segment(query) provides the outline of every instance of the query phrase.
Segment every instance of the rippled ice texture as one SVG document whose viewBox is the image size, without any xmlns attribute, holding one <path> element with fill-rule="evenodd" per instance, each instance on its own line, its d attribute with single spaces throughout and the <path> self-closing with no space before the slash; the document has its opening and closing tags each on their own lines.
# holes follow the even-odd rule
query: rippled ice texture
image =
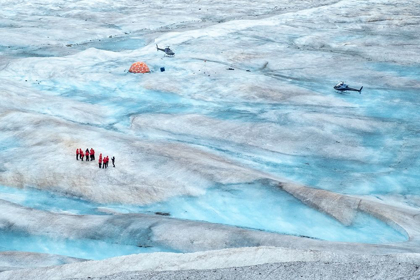
<svg viewBox="0 0 420 280">
<path fill-rule="evenodd" d="M 419 97 L 420 80 L 419 33 L 419 6 L 416 2 L 376 1 L 269 1 L 250 3 L 241 1 L 185 3 L 181 1 L 144 3 L 128 1 L 3 1 L 0 13 L 0 93 L 0 184 L 13 187 L 36 186 L 100 203 L 151 205 L 180 197 L 196 197 L 206 199 L 209 192 L 216 194 L 225 186 L 245 184 L 262 179 L 289 180 L 340 193 L 369 196 L 394 204 L 419 207 Z M 75 162 L 74 149 L 92 147 L 99 153 L 116 157 L 116 169 L 99 170 L 94 162 Z M 365 86 L 362 93 L 336 93 L 331 86 L 343 79 L 352 87 Z M 134 61 L 145 61 L 152 70 L 152 74 L 140 75 L 126 73 Z M 171 46 L 176 53 L 176 58 L 167 58 L 155 50 L 155 43 Z M 253 184 L 253 193 L 259 191 L 260 184 Z M 327 228 L 321 238 L 328 239 L 329 233 Z M 272 197 L 260 197 L 262 204 Z M 231 223 L 230 218 L 214 221 Z"/>
</svg>

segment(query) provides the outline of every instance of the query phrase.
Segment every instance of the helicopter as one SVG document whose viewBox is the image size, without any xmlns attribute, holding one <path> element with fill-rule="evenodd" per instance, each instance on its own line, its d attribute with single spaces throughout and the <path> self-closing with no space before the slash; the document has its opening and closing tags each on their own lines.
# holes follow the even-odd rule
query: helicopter
<svg viewBox="0 0 420 280">
<path fill-rule="evenodd" d="M 355 91 L 359 92 L 360 95 L 363 88 L 363 86 L 359 89 L 351 88 L 346 84 L 343 82 L 339 82 L 338 84 L 334 86 L 334 89 L 342 92 L 347 91 Z"/>
<path fill-rule="evenodd" d="M 158 52 L 159 50 L 164 52 L 166 57 L 167 56 L 173 57 L 175 54 L 170 48 L 169 46 L 168 46 L 163 49 L 158 47 L 157 43 L 156 46 Z"/>
</svg>

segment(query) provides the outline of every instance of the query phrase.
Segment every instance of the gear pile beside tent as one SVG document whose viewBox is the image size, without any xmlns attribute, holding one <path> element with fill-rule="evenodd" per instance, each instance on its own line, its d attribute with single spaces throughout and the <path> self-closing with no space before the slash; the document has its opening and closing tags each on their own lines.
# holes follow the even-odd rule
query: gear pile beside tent
<svg viewBox="0 0 420 280">
<path fill-rule="evenodd" d="M 129 70 L 129 72 L 134 73 L 149 73 L 150 71 L 149 67 L 143 62 L 136 62 L 134 63 L 133 63 Z"/>
</svg>

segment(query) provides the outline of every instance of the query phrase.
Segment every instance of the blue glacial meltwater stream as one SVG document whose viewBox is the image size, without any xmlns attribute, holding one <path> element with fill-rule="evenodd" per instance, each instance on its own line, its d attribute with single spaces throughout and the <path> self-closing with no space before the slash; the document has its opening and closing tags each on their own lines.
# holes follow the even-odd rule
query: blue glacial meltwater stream
<svg viewBox="0 0 420 280">
<path fill-rule="evenodd" d="M 333 241 L 376 243 L 401 242 L 407 240 L 406 236 L 390 227 L 383 222 L 360 212 L 351 226 L 344 226 L 334 219 L 303 204 L 292 196 L 273 187 L 256 183 L 234 185 L 218 186 L 208 189 L 204 195 L 197 197 L 183 196 L 171 198 L 167 201 L 145 206 L 113 205 L 103 205 L 35 189 L 19 189 L 7 187 L 0 187 L 0 199 L 36 209 L 61 213 L 106 215 L 111 212 L 124 213 L 143 213 L 155 215 L 168 215 L 175 218 L 204 221 L 238 226 L 248 228 Z M 114 256 L 137 253 L 167 251 L 165 248 L 141 248 L 134 246 L 112 244 L 97 240 L 72 240 L 50 239 L 40 236 L 26 236 L 20 233 L 4 232 L 0 234 L 0 251 L 12 250 L 51 253 L 90 259 L 101 259 Z"/>
<path fill-rule="evenodd" d="M 106 241 L 87 239 L 57 239 L 14 232 L 0 232 L 0 251 L 18 251 L 44 253 L 62 255 L 77 258 L 99 260 L 118 256 L 143 253 L 148 253 L 164 251 L 169 251 L 163 249 L 154 247 L 150 248 L 142 248 L 135 246 L 120 244 L 114 244 Z"/>
</svg>

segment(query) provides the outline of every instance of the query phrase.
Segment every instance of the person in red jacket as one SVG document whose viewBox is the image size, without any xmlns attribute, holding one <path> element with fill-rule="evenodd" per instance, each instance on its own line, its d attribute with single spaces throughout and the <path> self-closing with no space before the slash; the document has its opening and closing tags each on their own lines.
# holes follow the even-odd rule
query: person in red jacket
<svg viewBox="0 0 420 280">
<path fill-rule="evenodd" d="M 93 148 L 91 148 L 90 153 L 90 160 L 93 161 L 95 160 L 95 150 L 94 152 Z"/>
<path fill-rule="evenodd" d="M 99 168 L 101 168 L 102 162 L 102 154 L 100 154 L 98 162 L 99 162 Z"/>
<path fill-rule="evenodd" d="M 79 149 L 77 149 L 76 152 L 76 160 L 80 159 L 79 158 L 79 154 L 80 155 Z"/>
<path fill-rule="evenodd" d="M 80 157 L 83 162 L 84 155 L 83 151 L 80 149 Z"/>
<path fill-rule="evenodd" d="M 85 153 L 86 157 L 86 161 L 89 161 L 89 149 L 86 149 Z"/>
</svg>

